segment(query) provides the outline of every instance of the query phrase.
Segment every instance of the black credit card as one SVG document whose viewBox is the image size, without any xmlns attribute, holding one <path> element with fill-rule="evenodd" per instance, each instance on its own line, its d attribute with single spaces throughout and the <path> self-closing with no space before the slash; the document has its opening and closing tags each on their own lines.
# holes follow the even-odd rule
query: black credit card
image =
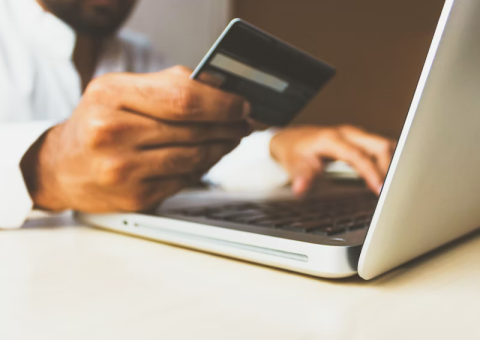
<svg viewBox="0 0 480 340">
<path fill-rule="evenodd" d="M 193 73 L 191 78 L 214 85 L 225 91 L 241 95 L 248 99 L 252 106 L 251 118 L 258 121 L 269 125 L 282 126 L 287 125 L 317 94 L 320 90 L 335 74 L 335 69 L 323 61 L 319 60 L 240 19 L 234 19 L 228 26 L 214 45 Z"/>
</svg>

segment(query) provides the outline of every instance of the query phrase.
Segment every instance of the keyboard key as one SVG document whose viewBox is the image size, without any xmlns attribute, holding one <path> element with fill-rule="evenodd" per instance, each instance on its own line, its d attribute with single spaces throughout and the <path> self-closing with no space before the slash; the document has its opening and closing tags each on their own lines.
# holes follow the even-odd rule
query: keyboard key
<svg viewBox="0 0 480 340">
<path fill-rule="evenodd" d="M 300 214 L 299 217 L 302 221 L 315 221 L 327 219 L 331 219 L 332 217 L 332 215 L 328 213 L 317 213 L 313 214 L 306 214 L 304 215 Z"/>
<path fill-rule="evenodd" d="M 263 220 L 252 222 L 252 224 L 264 227 L 269 227 L 274 228 L 283 226 L 283 225 L 291 223 L 291 221 L 282 219 L 279 220 L 265 219 Z"/>
<path fill-rule="evenodd" d="M 204 208 L 199 208 L 201 209 L 193 209 L 186 211 L 185 211 L 180 214 L 193 217 L 201 217 L 206 215 L 208 211 L 208 210 Z"/>
<path fill-rule="evenodd" d="M 348 224 L 353 223 L 354 219 L 354 216 L 350 216 L 346 215 L 347 216 L 342 216 L 338 217 L 335 219 L 335 223 L 336 225 L 343 224 Z"/>
<path fill-rule="evenodd" d="M 322 220 L 303 222 L 296 222 L 289 225 L 287 225 L 283 226 L 283 229 L 296 231 L 307 232 L 320 228 L 322 228 L 333 225 L 332 224 L 332 220 L 330 219 L 326 219 Z"/>
<path fill-rule="evenodd" d="M 218 211 L 211 213 L 207 213 L 206 215 L 208 218 L 215 219 L 225 220 L 237 216 L 241 216 L 242 214 L 241 212 L 233 210 L 234 211 L 230 211 L 228 210 L 226 211 Z"/>
<path fill-rule="evenodd" d="M 355 223 L 353 224 L 349 227 L 347 228 L 352 231 L 355 230 L 366 228 L 370 225 L 366 223 Z"/>
<path fill-rule="evenodd" d="M 234 216 L 234 217 L 228 219 L 229 221 L 249 224 L 258 221 L 264 220 L 270 218 L 269 215 L 262 213 L 258 213 L 254 214 L 250 214 L 246 215 L 243 214 Z"/>
<path fill-rule="evenodd" d="M 346 229 L 345 226 L 330 226 L 332 227 L 328 227 L 320 229 L 314 230 L 313 233 L 318 235 L 327 236 L 331 236 L 343 233 L 347 231 L 347 227 Z"/>
</svg>

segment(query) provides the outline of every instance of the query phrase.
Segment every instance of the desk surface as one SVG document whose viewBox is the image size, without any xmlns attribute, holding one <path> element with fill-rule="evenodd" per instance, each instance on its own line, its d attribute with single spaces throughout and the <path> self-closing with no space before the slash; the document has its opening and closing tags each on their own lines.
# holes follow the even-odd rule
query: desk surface
<svg viewBox="0 0 480 340">
<path fill-rule="evenodd" d="M 0 339 L 49 339 L 88 340 L 155 339 L 223 339 L 302 339 L 480 339 L 480 233 L 402 267 L 371 282 L 365 282 L 357 277 L 338 281 L 319 279 L 265 267 L 81 226 L 68 217 L 45 217 L 29 221 L 24 230 L 0 232 Z"/>
</svg>

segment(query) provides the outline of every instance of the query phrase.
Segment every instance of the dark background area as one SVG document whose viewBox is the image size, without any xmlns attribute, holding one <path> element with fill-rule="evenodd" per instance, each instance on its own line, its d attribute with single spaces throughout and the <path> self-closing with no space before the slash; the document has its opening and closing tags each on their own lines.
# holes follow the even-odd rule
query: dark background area
<svg viewBox="0 0 480 340">
<path fill-rule="evenodd" d="M 234 7 L 234 15 L 250 22 L 313 55 L 328 62 L 337 68 L 337 76 L 305 110 L 296 119 L 295 124 L 312 123 L 327 125 L 350 123 L 395 138 L 399 136 L 415 90 L 444 2 L 443 0 L 296 0 L 236 0 Z"/>
</svg>

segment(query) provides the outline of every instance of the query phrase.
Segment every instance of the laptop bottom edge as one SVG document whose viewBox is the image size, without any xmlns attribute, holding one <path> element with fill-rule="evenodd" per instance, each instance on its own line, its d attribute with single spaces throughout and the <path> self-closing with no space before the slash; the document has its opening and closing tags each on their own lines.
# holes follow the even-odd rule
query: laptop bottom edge
<svg viewBox="0 0 480 340">
<path fill-rule="evenodd" d="M 86 224 L 121 233 L 201 251 L 261 264 L 286 270 L 324 278 L 343 278 L 356 275 L 362 245 L 353 246 L 337 245 L 324 245 L 298 241 L 222 228 L 190 222 L 140 214 L 88 214 L 76 213 L 76 218 Z"/>
</svg>

